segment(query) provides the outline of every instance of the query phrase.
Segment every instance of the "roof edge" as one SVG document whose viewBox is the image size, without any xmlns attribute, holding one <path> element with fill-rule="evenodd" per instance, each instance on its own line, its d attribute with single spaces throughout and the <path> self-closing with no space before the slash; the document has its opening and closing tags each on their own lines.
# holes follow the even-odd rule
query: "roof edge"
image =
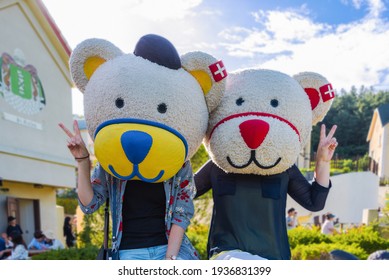
<svg viewBox="0 0 389 280">
<path fill-rule="evenodd" d="M 54 20 L 47 9 L 42 0 L 26 0 L 24 1 L 35 17 L 38 22 L 46 33 L 50 42 L 51 42 L 58 54 L 61 59 L 63 64 L 70 73 L 69 65 L 69 61 L 70 55 L 72 51 L 64 36 L 62 34 L 59 28 L 56 24 Z M 73 83 L 70 79 L 69 82 L 73 88 Z"/>
</svg>

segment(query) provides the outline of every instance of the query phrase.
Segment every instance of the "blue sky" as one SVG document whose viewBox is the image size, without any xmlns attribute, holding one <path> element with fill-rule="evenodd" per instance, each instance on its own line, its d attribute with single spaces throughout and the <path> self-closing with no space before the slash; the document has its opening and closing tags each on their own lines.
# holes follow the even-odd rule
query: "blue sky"
<svg viewBox="0 0 389 280">
<path fill-rule="evenodd" d="M 166 37 L 175 45 L 180 54 L 196 50 L 205 51 L 223 60 L 229 72 L 244 68 L 264 68 L 276 70 L 292 75 L 304 71 L 314 71 L 326 76 L 337 90 L 343 88 L 348 90 L 353 86 L 373 86 L 377 89 L 389 89 L 389 0 L 255 0 L 113 0 L 109 1 L 101 0 L 42 0 L 72 48 L 84 39 L 96 37 L 107 39 L 126 52 L 132 52 L 137 40 L 142 36 L 149 33 L 155 33 Z M 75 89 L 73 95 L 73 113 L 83 114 L 82 95 Z"/>
</svg>

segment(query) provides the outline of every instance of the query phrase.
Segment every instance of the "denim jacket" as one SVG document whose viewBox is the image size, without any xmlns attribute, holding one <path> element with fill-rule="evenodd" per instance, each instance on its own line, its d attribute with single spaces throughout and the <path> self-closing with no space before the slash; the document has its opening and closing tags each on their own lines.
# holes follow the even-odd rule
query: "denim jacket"
<svg viewBox="0 0 389 280">
<path fill-rule="evenodd" d="M 118 179 L 110 175 L 102 169 L 99 163 L 95 168 L 92 173 L 91 181 L 94 195 L 91 202 L 85 206 L 79 201 L 80 208 L 85 214 L 90 214 L 96 211 L 99 207 L 105 203 L 107 197 L 109 196 L 112 221 L 112 251 L 113 259 L 118 259 L 118 252 L 122 236 L 122 206 L 125 188 L 127 181 Z M 183 166 L 176 175 L 168 180 L 164 181 L 164 187 L 166 198 L 165 225 L 167 238 L 168 238 L 172 224 L 176 224 L 186 230 L 194 213 L 193 199 L 196 193 L 196 189 L 193 180 L 193 175 L 191 166 L 189 161 L 186 161 Z M 186 235 L 184 235 L 180 251 L 180 255 L 183 250 L 188 259 L 199 259 L 198 254 Z"/>
</svg>

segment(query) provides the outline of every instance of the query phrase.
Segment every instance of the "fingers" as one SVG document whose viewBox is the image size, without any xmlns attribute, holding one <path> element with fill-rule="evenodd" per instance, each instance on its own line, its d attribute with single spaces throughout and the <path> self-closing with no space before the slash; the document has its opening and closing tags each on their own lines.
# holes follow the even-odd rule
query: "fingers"
<svg viewBox="0 0 389 280">
<path fill-rule="evenodd" d="M 327 147 L 331 150 L 335 150 L 338 145 L 338 143 L 335 137 L 331 139 L 330 142 L 329 146 Z"/>
<path fill-rule="evenodd" d="M 326 134 L 326 127 L 323 123 L 321 126 L 320 135 L 320 139 L 324 139 L 326 137 L 325 132 Z"/>
<path fill-rule="evenodd" d="M 76 135 L 81 135 L 77 120 L 74 120 L 73 124 L 73 128 L 75 132 Z"/>
<path fill-rule="evenodd" d="M 74 137 L 74 136 L 70 130 L 65 127 L 63 123 L 59 123 L 59 125 L 62 129 L 70 138 Z"/>
<path fill-rule="evenodd" d="M 337 128 L 336 124 L 335 126 L 334 124 L 326 137 L 326 127 L 323 123 L 321 126 L 320 136 L 320 140 L 323 140 L 327 138 L 327 139 L 331 139 L 335 133 L 335 132 Z"/>
<path fill-rule="evenodd" d="M 327 138 L 330 138 L 328 139 L 332 138 L 335 133 L 335 132 L 337 128 L 337 126 L 335 125 L 333 125 L 330 131 L 327 136 Z"/>
</svg>

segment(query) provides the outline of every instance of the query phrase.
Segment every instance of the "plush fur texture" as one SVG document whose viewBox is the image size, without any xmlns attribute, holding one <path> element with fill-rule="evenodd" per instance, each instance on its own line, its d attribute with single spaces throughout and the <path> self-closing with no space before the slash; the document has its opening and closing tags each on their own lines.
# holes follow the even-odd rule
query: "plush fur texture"
<svg viewBox="0 0 389 280">
<path fill-rule="evenodd" d="M 213 56 L 205 54 L 202 52 L 196 51 L 198 52 L 190 52 L 182 56 L 181 59 L 183 68 L 189 72 L 194 71 L 204 71 L 208 76 L 212 82 L 212 86 L 209 92 L 204 92 L 205 97 L 209 111 L 213 111 L 220 102 L 223 93 L 226 85 L 226 80 L 224 79 L 219 82 L 215 82 L 210 71 L 209 66 L 215 62 L 215 58 Z"/>
<path fill-rule="evenodd" d="M 70 69 L 73 80 L 80 91 L 84 93 L 85 88 L 88 83 L 88 79 L 84 71 L 84 63 L 88 58 L 93 57 L 99 57 L 105 60 L 110 60 L 118 56 L 123 54 L 121 50 L 108 41 L 94 38 L 86 40 L 75 49 L 72 53 L 70 60 Z"/>
<path fill-rule="evenodd" d="M 208 110 L 201 90 L 195 79 L 183 69 L 173 70 L 156 64 L 139 57 L 128 54 L 109 61 L 96 70 L 89 83 L 84 94 L 85 110 L 85 116 L 88 123 L 89 132 L 93 135 L 98 125 L 110 119 L 125 118 L 134 118 L 155 121 L 162 123 L 179 131 L 189 142 L 189 154 L 193 155 L 201 142 L 207 126 Z M 167 111 L 163 114 L 158 111 L 158 104 L 166 103 Z M 115 101 L 120 97 L 124 102 L 123 108 L 116 108 Z"/>
<path fill-rule="evenodd" d="M 71 56 L 70 63 L 72 77 L 76 85 L 84 94 L 85 117 L 90 135 L 94 138 L 97 127 L 110 120 L 125 119 L 133 119 L 149 121 L 164 125 L 177 131 L 185 138 L 188 148 L 186 159 L 190 158 L 199 147 L 206 132 L 209 115 L 209 106 L 214 107 L 218 105 L 225 87 L 225 80 L 217 83 L 210 77 L 212 84 L 211 90 L 207 94 L 212 101 L 207 105 L 202 88 L 196 79 L 184 68 L 172 69 L 158 64 L 133 54 L 125 54 L 112 44 L 104 40 L 98 39 L 88 39 L 77 46 Z M 184 63 L 191 71 L 207 69 L 208 65 L 218 61 L 213 57 L 200 51 L 194 54 L 188 54 L 182 59 Z M 87 70 L 92 68 L 92 74 L 88 80 Z M 158 54 L 151 53 L 154 59 L 158 59 Z M 158 47 L 154 46 L 154 51 L 159 51 Z M 154 142 L 159 140 L 153 138 Z M 148 51 L 143 52 L 148 55 Z"/>
<path fill-rule="evenodd" d="M 226 91 L 220 104 L 211 114 L 207 134 L 204 143 L 214 163 L 228 173 L 267 175 L 276 174 L 283 172 L 294 164 L 302 147 L 306 144 L 313 124 L 324 117 L 330 107 L 332 100 L 325 102 L 320 100 L 313 113 L 310 100 L 304 88 L 311 87 L 319 92 L 319 88 L 328 84 L 327 80 L 318 74 L 307 72 L 297 75 L 295 79 L 280 72 L 262 69 L 250 69 L 228 74 Z M 264 137 L 263 141 L 259 141 L 257 137 Z"/>
<path fill-rule="evenodd" d="M 317 73 L 307 72 L 303 72 L 293 76 L 294 79 L 297 80 L 304 89 L 310 88 L 311 89 L 316 89 L 315 93 L 318 103 L 311 113 L 313 113 L 312 120 L 312 124 L 314 125 L 323 120 L 323 119 L 327 113 L 331 106 L 333 101 L 333 97 L 335 96 L 335 92 L 333 91 L 327 93 L 325 92 L 320 92 L 320 88 L 323 86 L 326 91 L 328 90 L 327 86 L 328 82 L 326 78 L 321 75 Z M 322 94 L 329 94 L 328 98 L 331 98 L 327 101 L 323 100 L 323 96 L 319 96 Z M 316 90 L 319 89 L 319 91 Z"/>
</svg>

